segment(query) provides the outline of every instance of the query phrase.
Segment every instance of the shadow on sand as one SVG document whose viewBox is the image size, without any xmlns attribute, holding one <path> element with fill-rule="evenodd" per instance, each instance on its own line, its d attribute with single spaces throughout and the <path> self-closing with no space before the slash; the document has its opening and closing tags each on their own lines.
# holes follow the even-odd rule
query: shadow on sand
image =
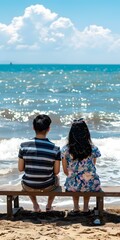
<svg viewBox="0 0 120 240">
<path fill-rule="evenodd" d="M 92 211 L 89 216 L 83 216 L 85 215 L 81 212 L 73 216 L 71 216 L 70 212 L 66 211 L 58 211 L 44 212 L 38 213 L 27 210 L 23 210 L 23 209 L 18 213 L 16 214 L 12 220 L 12 221 L 16 221 L 31 222 L 35 224 L 48 223 L 56 223 L 57 226 L 61 226 L 74 224 L 79 223 L 84 226 L 95 226 L 94 222 L 95 218 L 95 217 Z M 104 211 L 103 216 L 102 218 L 98 218 L 100 219 L 100 224 L 98 225 L 103 225 L 107 223 L 112 223 L 116 224 L 120 223 L 120 209 L 106 209 L 106 211 Z M 0 220 L 7 220 L 7 218 L 6 214 L 2 213 L 1 215 L 0 213 Z"/>
</svg>

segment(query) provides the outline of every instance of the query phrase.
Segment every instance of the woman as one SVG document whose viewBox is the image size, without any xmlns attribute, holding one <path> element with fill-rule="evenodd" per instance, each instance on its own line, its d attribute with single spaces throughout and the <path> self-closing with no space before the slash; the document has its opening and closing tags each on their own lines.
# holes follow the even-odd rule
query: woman
<svg viewBox="0 0 120 240">
<path fill-rule="evenodd" d="M 65 185 L 66 191 L 74 191 L 72 192 L 79 191 L 86 192 L 93 191 L 91 192 L 97 191 L 101 191 L 99 176 L 97 175 L 96 170 L 95 164 L 96 162 L 96 158 L 101 156 L 101 154 L 98 148 L 92 143 L 90 133 L 88 128 L 87 125 L 83 119 L 78 119 L 80 120 L 74 120 L 71 127 L 68 138 L 68 142 L 66 146 L 63 148 L 62 153 L 62 160 L 63 170 L 67 177 L 66 180 Z M 89 206 L 88 208 L 89 198 L 85 196 L 84 201 L 84 205 L 83 210 L 87 216 L 88 213 L 89 215 Z M 73 197 L 74 208 L 73 212 L 78 212 L 79 210 L 79 197 Z"/>
</svg>

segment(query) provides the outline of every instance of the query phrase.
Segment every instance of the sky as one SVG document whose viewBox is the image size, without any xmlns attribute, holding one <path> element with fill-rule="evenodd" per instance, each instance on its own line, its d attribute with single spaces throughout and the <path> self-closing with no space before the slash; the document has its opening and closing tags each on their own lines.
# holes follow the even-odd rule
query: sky
<svg viewBox="0 0 120 240">
<path fill-rule="evenodd" d="M 6 64 L 11 62 L 19 64 L 20 63 L 49 63 L 60 64 L 64 63 L 71 64 L 120 64 L 120 0 L 5 0 L 0 2 L 0 64 Z"/>
</svg>

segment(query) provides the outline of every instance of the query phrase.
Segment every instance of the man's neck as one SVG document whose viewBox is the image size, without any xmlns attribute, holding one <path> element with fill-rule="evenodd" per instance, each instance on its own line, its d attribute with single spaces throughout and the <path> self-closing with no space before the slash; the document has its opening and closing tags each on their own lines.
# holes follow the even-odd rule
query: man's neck
<svg viewBox="0 0 120 240">
<path fill-rule="evenodd" d="M 36 134 L 36 138 L 43 139 L 47 138 L 46 137 L 46 134 Z"/>
</svg>

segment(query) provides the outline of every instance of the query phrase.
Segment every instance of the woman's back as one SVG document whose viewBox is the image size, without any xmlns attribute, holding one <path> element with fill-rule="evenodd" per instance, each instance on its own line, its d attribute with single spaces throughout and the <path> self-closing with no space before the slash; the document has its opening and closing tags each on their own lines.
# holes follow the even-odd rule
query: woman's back
<svg viewBox="0 0 120 240">
<path fill-rule="evenodd" d="M 96 191 L 101 191 L 99 176 L 97 175 L 95 166 L 96 160 L 97 157 L 101 156 L 100 152 L 98 148 L 94 146 L 91 140 L 90 133 L 88 128 L 87 125 L 83 119 L 77 119 L 79 120 L 74 120 L 71 127 L 68 138 L 68 142 L 66 146 L 66 147 L 63 148 L 62 153 L 62 162 L 64 173 L 65 173 L 67 177 L 66 178 L 65 185 L 66 191 L 74 191 L 72 192 L 79 191 L 84 192 L 91 191 L 95 192 Z M 73 197 L 74 207 L 74 212 L 79 212 L 79 199 L 78 195 Z M 89 214 L 89 207 L 88 205 L 89 201 L 89 197 L 84 197 L 84 206 L 83 208 L 85 213 Z"/>
<path fill-rule="evenodd" d="M 99 177 L 96 172 L 96 168 L 94 164 L 94 159 L 101 156 L 99 149 L 95 146 L 92 146 L 92 151 L 91 156 L 89 156 L 86 158 L 82 160 L 77 160 L 79 159 L 73 160 L 71 155 L 70 155 L 68 146 L 65 146 L 63 149 L 62 153 L 63 157 L 65 157 L 67 162 L 68 176 L 67 176 L 65 184 L 65 188 L 69 191 L 99 191 L 100 189 L 100 182 Z"/>
</svg>

